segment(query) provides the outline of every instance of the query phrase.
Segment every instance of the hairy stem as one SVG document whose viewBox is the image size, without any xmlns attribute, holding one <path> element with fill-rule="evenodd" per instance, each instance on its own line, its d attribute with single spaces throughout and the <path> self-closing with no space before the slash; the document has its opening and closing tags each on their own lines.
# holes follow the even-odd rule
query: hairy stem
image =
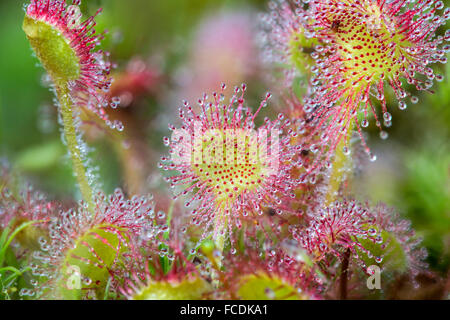
<svg viewBox="0 0 450 320">
<path fill-rule="evenodd" d="M 222 235 L 222 230 L 226 230 L 227 226 L 227 223 L 225 219 L 223 226 L 221 223 L 220 218 L 224 217 L 218 214 L 215 219 L 216 227 L 216 233 L 213 237 L 215 248 L 212 258 L 214 260 L 213 264 L 217 267 L 212 271 L 212 282 L 215 287 L 218 287 L 220 284 L 221 271 L 223 257 L 223 253 L 225 245 L 225 231 Z"/>
<path fill-rule="evenodd" d="M 216 227 L 217 229 L 216 234 L 214 238 L 215 248 L 216 253 L 215 258 L 217 264 L 219 268 L 221 267 L 222 263 L 224 247 L 225 247 L 225 236 L 228 223 L 226 219 L 224 219 L 223 224 L 221 223 L 220 219 L 225 217 L 221 215 L 217 215 L 216 218 Z M 222 231 L 224 231 L 223 233 L 222 235 Z"/>
<path fill-rule="evenodd" d="M 330 175 L 327 194 L 326 195 L 326 205 L 330 205 L 337 197 L 344 178 L 345 171 L 349 164 L 351 160 L 349 156 L 344 153 L 344 147 L 350 148 L 350 139 L 353 126 L 349 125 L 347 136 L 340 140 L 335 152 L 335 157 L 333 163 L 332 171 Z"/>
<path fill-rule="evenodd" d="M 73 169 L 84 201 L 88 203 L 89 208 L 93 210 L 93 191 L 89 183 L 86 170 L 81 153 L 81 147 L 78 142 L 77 136 L 77 132 L 74 121 L 74 117 L 72 108 L 73 104 L 68 90 L 67 84 L 63 83 L 56 83 L 56 91 L 60 106 L 60 110 L 63 122 L 64 135 L 69 152 L 71 157 Z"/>
<path fill-rule="evenodd" d="M 340 298 L 341 300 L 345 300 L 347 299 L 348 287 L 348 272 L 350 256 L 351 254 L 350 249 L 347 249 L 344 255 L 341 267 L 340 284 Z"/>
<path fill-rule="evenodd" d="M 215 243 L 217 252 L 220 253 L 216 258 L 217 263 L 220 268 L 222 264 L 224 246 L 225 242 L 225 235 L 223 235 L 219 234 L 215 239 Z"/>
</svg>

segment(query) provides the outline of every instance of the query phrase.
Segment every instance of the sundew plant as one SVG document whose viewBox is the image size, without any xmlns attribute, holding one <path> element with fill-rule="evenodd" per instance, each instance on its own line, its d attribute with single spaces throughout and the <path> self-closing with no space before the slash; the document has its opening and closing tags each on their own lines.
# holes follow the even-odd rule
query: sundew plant
<svg viewBox="0 0 450 320">
<path fill-rule="evenodd" d="M 450 48 L 448 0 L 292 0 L 202 1 L 180 0 L 152 1 L 23 0 L 0 3 L 0 35 L 5 41 L 0 58 L 0 300 L 304 300 L 367 299 L 448 299 L 450 286 L 450 89 L 448 60 Z"/>
</svg>

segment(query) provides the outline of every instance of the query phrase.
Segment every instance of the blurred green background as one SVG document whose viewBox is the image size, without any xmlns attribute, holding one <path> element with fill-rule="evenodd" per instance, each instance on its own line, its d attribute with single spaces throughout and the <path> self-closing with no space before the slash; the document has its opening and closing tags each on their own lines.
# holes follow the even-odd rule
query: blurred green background
<svg viewBox="0 0 450 320">
<path fill-rule="evenodd" d="M 264 76 L 264 67 L 257 65 L 248 70 L 246 63 L 258 61 L 258 52 L 245 43 L 245 33 L 257 40 L 258 13 L 268 10 L 266 0 L 104 0 L 85 0 L 82 7 L 85 14 L 93 14 L 100 5 L 104 10 L 98 18 L 98 31 L 107 28 L 109 32 L 102 46 L 111 53 L 111 57 L 118 65 L 118 73 L 126 69 L 128 61 L 137 57 L 145 61 L 159 75 L 156 86 L 127 109 L 126 115 L 139 122 L 136 126 L 140 141 L 149 149 L 150 156 L 145 154 L 149 191 L 168 192 L 159 181 L 156 161 L 165 150 L 161 140 L 164 135 L 168 135 L 167 122 L 176 122 L 177 108 L 182 98 L 199 97 L 205 88 L 201 89 L 192 84 L 197 78 L 203 80 L 208 70 L 224 76 L 231 86 L 246 82 L 250 89 L 248 101 L 257 101 L 270 87 Z M 450 81 L 447 77 L 434 87 L 435 95 L 417 93 L 421 100 L 417 105 L 410 104 L 406 111 L 400 111 L 394 101 L 390 103 L 394 125 L 388 129 L 389 139 L 381 141 L 376 130 L 370 130 L 369 144 L 379 158 L 375 163 L 367 163 L 358 176 L 356 196 L 360 199 L 368 198 L 374 202 L 382 201 L 397 208 L 400 213 L 411 220 L 418 233 L 423 235 L 430 255 L 428 259 L 433 268 L 444 275 L 448 272 L 450 261 Z M 45 86 L 44 72 L 33 55 L 21 27 L 24 14 L 23 1 L 1 0 L 0 6 L 0 157 L 6 158 L 16 170 L 40 189 L 57 199 L 71 199 L 76 192 L 69 162 L 61 138 L 52 93 Z M 92 139 L 89 144 L 97 149 L 92 156 L 94 163 L 98 165 L 105 191 L 109 192 L 125 183 L 120 160 L 112 147 L 102 139 Z M 213 27 L 215 21 L 236 15 L 244 27 L 232 23 Z M 235 33 L 242 37 L 237 43 L 222 41 L 220 35 L 228 32 Z M 446 68 L 440 64 L 441 72 L 450 75 L 450 63 Z M 225 51 L 229 45 L 229 58 L 215 53 Z M 218 58 L 222 59 L 218 72 L 215 66 Z"/>
</svg>

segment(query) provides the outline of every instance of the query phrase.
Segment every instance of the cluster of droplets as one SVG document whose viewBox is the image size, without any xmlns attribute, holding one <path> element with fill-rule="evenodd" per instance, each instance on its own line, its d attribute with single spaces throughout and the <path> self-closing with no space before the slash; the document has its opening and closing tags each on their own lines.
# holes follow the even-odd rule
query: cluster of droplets
<svg viewBox="0 0 450 320">
<path fill-rule="evenodd" d="M 49 201 L 43 193 L 36 191 L 30 184 L 21 188 L 17 195 L 7 185 L 0 190 L 0 228 L 6 228 L 12 221 L 27 222 L 35 221 L 44 224 L 48 223 L 52 217 L 55 217 L 61 207 L 57 203 Z M 1 174 L 0 178 L 4 178 Z"/>
<path fill-rule="evenodd" d="M 401 219 L 397 213 L 392 209 L 383 204 L 381 204 L 370 210 L 375 221 L 374 225 L 378 226 L 379 229 L 384 231 L 389 234 L 394 236 L 395 241 L 401 246 L 405 254 L 405 265 L 410 274 L 414 286 L 417 288 L 419 284 L 417 283 L 416 278 L 420 273 L 431 274 L 427 270 L 428 265 L 425 261 L 428 255 L 426 248 L 422 247 L 423 238 L 417 235 L 409 220 Z M 390 244 L 386 240 L 380 248 L 384 249 Z"/>
<path fill-rule="evenodd" d="M 75 104 L 81 108 L 85 108 L 99 116 L 102 119 L 113 129 L 121 130 L 122 125 L 118 123 L 109 121 L 105 108 L 109 106 L 118 106 L 117 99 L 110 100 L 108 93 L 111 87 L 112 81 L 110 75 L 111 69 L 116 66 L 108 61 L 109 53 L 95 48 L 100 44 L 100 41 L 104 38 L 104 34 L 97 34 L 95 28 L 95 17 L 101 12 L 101 8 L 95 14 L 81 23 L 81 13 L 79 7 L 81 0 L 74 0 L 72 5 L 69 6 L 65 1 L 49 0 L 31 0 L 31 3 L 25 7 L 27 16 L 37 21 L 45 22 L 60 32 L 72 49 L 77 58 L 80 70 L 78 79 L 69 82 L 69 86 L 71 98 Z"/>
<path fill-rule="evenodd" d="M 352 200 L 344 200 L 336 201 L 333 205 L 321 210 L 312 217 L 307 227 L 292 228 L 293 237 L 297 240 L 300 246 L 305 249 L 315 261 L 322 261 L 329 265 L 336 261 L 343 261 L 345 253 L 350 252 L 352 259 L 364 270 L 368 269 L 367 261 L 373 261 L 379 265 L 383 262 L 384 254 L 389 254 L 391 249 L 390 244 L 394 243 L 402 248 L 406 256 L 406 261 L 401 261 L 414 278 L 419 272 L 424 271 L 426 264 L 422 261 L 426 256 L 426 249 L 419 249 L 421 238 L 416 237 L 407 220 L 401 220 L 392 210 L 383 205 L 379 205 L 373 208 L 356 202 Z M 371 251 L 375 250 L 378 255 Z"/>
<path fill-rule="evenodd" d="M 341 258 L 346 249 L 350 249 L 354 255 L 358 256 L 358 251 L 362 251 L 371 254 L 358 242 L 358 238 L 368 238 L 376 242 L 383 241 L 375 229 L 368 226 L 373 224 L 372 218 L 368 210 L 354 201 L 341 203 L 336 201 L 333 206 L 320 210 L 317 216 L 312 218 L 307 228 L 293 229 L 293 236 L 299 243 L 305 249 L 318 261 L 328 258 L 330 253 L 333 257 Z"/>
<path fill-rule="evenodd" d="M 128 275 L 125 279 L 121 279 L 116 285 L 119 292 L 129 300 L 177 299 L 203 299 L 212 295 L 212 287 L 207 279 L 210 274 L 192 262 L 189 257 L 184 254 L 185 240 L 173 222 L 170 229 L 165 232 L 163 238 L 154 238 L 141 244 L 145 248 L 145 252 L 129 261 L 127 265 Z"/>
<path fill-rule="evenodd" d="M 162 158 L 159 166 L 166 171 L 175 171 L 174 175 L 166 178 L 172 189 L 177 192 L 173 199 L 192 193 L 192 197 L 186 203 L 186 207 L 194 206 L 192 222 L 196 225 L 203 225 L 204 237 L 213 229 L 215 235 L 225 234 L 228 228 L 230 235 L 234 227 L 241 227 L 243 220 L 255 220 L 259 215 L 263 215 L 265 206 L 273 208 L 278 215 L 288 208 L 287 203 L 295 197 L 294 190 L 299 182 L 291 173 L 292 168 L 297 165 L 294 158 L 297 151 L 291 144 L 291 139 L 297 136 L 297 130 L 292 129 L 293 124 L 281 114 L 274 122 L 266 118 L 263 124 L 258 128 L 258 132 L 265 132 L 262 136 L 256 137 L 255 119 L 261 109 L 265 107 L 272 94 L 268 93 L 254 114 L 245 106 L 244 95 L 246 84 L 236 88 L 228 104 L 224 102 L 226 85 L 222 85 L 222 93 L 212 93 L 212 100 L 205 94 L 198 102 L 199 113 L 186 101 L 179 110 L 182 123 L 180 129 L 170 124 L 169 129 L 173 131 L 172 138 L 164 138 L 165 144 L 170 147 L 170 156 Z"/>
</svg>

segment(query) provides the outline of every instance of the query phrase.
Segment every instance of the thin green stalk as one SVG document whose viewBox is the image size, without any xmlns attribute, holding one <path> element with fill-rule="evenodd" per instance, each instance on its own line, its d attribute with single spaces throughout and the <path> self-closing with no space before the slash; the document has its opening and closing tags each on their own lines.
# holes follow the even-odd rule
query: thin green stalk
<svg viewBox="0 0 450 320">
<path fill-rule="evenodd" d="M 349 264 L 351 253 L 350 249 L 347 249 L 345 253 L 344 254 L 343 260 L 341 265 L 340 286 L 339 291 L 340 289 L 340 299 L 342 300 L 346 300 L 348 296 L 348 276 Z"/>
<path fill-rule="evenodd" d="M 174 200 L 171 201 L 167 214 L 167 226 L 169 227 L 168 231 L 165 232 L 163 236 L 165 240 L 169 240 L 170 236 L 170 230 L 172 217 L 175 204 Z M 160 257 L 160 261 L 165 275 L 166 274 L 167 274 L 172 266 L 172 265 L 167 256 L 163 256 L 165 257 Z M 169 247 L 165 244 L 161 244 L 159 247 L 160 250 L 164 248 L 169 250 Z"/>
<path fill-rule="evenodd" d="M 13 267 L 5 267 L 0 269 L 0 273 L 7 272 L 12 272 L 13 274 L 8 277 L 4 282 L 4 283 L 8 284 L 12 281 L 21 276 L 26 272 L 27 272 L 31 270 L 31 267 L 27 267 L 22 270 L 19 270 Z"/>
<path fill-rule="evenodd" d="M 106 286 L 104 293 L 103 300 L 108 300 L 109 295 L 109 291 L 111 283 L 112 278 L 109 278 L 107 283 Z"/>
<path fill-rule="evenodd" d="M 175 206 L 175 202 L 176 201 L 172 200 L 168 209 L 167 216 L 167 225 L 169 226 L 169 230 L 165 233 L 164 237 L 168 240 L 170 235 L 170 228 L 173 215 L 173 211 Z"/>
<path fill-rule="evenodd" d="M 225 235 L 219 234 L 215 239 L 216 252 L 218 252 L 219 253 L 216 259 L 218 265 L 220 268 L 222 264 L 223 254 L 225 243 Z"/>
<path fill-rule="evenodd" d="M 217 233 L 216 237 L 213 238 L 215 246 L 212 258 L 214 260 L 217 270 L 213 269 L 212 272 L 212 284 L 217 288 L 220 284 L 220 277 L 221 275 L 220 270 L 222 267 L 223 253 L 225 246 L 225 231 L 222 235 L 222 230 L 226 230 L 227 226 L 227 221 L 225 221 L 223 225 L 219 222 L 220 216 L 219 214 L 216 218 L 216 222 L 219 227 Z"/>
<path fill-rule="evenodd" d="M 69 83 L 80 78 L 82 72 L 79 58 L 76 52 L 71 46 L 68 39 L 56 28 L 52 25 L 46 22 L 38 20 L 26 15 L 24 19 L 23 29 L 36 55 L 54 82 L 57 96 L 60 106 L 61 115 L 63 122 L 65 139 L 70 153 L 73 165 L 73 169 L 83 198 L 88 204 L 92 212 L 93 210 L 93 192 L 89 183 L 85 166 L 82 160 L 81 147 L 78 143 L 73 111 L 73 102 L 70 96 Z"/>
<path fill-rule="evenodd" d="M 17 235 L 20 232 L 29 226 L 34 224 L 37 222 L 35 221 L 31 221 L 22 224 L 12 232 L 8 239 L 4 244 L 3 241 L 3 234 L 2 236 L 0 254 L 0 266 L 2 266 L 3 265 L 7 249 L 13 240 Z M 9 231 L 9 227 L 3 232 L 7 233 Z"/>
<path fill-rule="evenodd" d="M 56 83 L 56 89 L 57 95 L 60 105 L 60 110 L 63 122 L 65 140 L 70 153 L 73 168 L 83 199 L 87 202 L 90 209 L 94 209 L 93 200 L 93 191 L 89 183 L 85 166 L 82 159 L 81 153 L 81 149 L 78 143 L 76 128 L 74 123 L 73 106 L 72 100 L 69 94 L 69 90 L 65 83 Z"/>
<path fill-rule="evenodd" d="M 350 148 L 350 139 L 353 126 L 349 125 L 347 137 L 341 140 L 338 145 L 335 152 L 335 157 L 333 162 L 332 171 L 330 175 L 328 186 L 328 190 L 326 196 L 326 205 L 328 206 L 335 201 L 339 193 L 340 188 L 343 182 L 345 171 L 349 164 L 351 160 L 349 156 L 344 153 L 344 147 Z"/>
<path fill-rule="evenodd" d="M 351 159 L 344 151 L 344 147 L 350 148 L 350 141 L 351 135 L 354 125 L 350 124 L 347 132 L 347 137 L 341 140 L 336 149 L 335 154 L 332 170 L 329 180 L 328 189 L 326 196 L 326 201 L 325 205 L 328 206 L 332 204 L 337 198 L 339 194 L 339 191 L 343 182 L 344 178 L 345 171 L 348 166 Z M 339 291 L 340 293 L 340 299 L 345 300 L 347 299 L 347 295 L 348 271 L 349 261 L 351 252 L 348 249 L 344 254 L 343 262 L 342 260 L 341 265 L 341 271 Z"/>
<path fill-rule="evenodd" d="M 0 273 L 6 272 L 8 271 L 13 273 L 17 275 L 18 276 L 22 275 L 23 272 L 14 267 L 9 266 L 7 267 L 0 268 Z"/>
<path fill-rule="evenodd" d="M 226 230 L 227 226 L 227 221 L 225 220 L 222 226 L 220 219 L 222 216 L 217 214 L 216 219 L 216 225 L 219 226 L 216 237 L 214 237 L 215 251 L 216 252 L 215 257 L 216 262 L 219 268 L 221 267 L 222 263 L 224 247 L 225 247 L 225 232 L 221 232 Z"/>
</svg>

